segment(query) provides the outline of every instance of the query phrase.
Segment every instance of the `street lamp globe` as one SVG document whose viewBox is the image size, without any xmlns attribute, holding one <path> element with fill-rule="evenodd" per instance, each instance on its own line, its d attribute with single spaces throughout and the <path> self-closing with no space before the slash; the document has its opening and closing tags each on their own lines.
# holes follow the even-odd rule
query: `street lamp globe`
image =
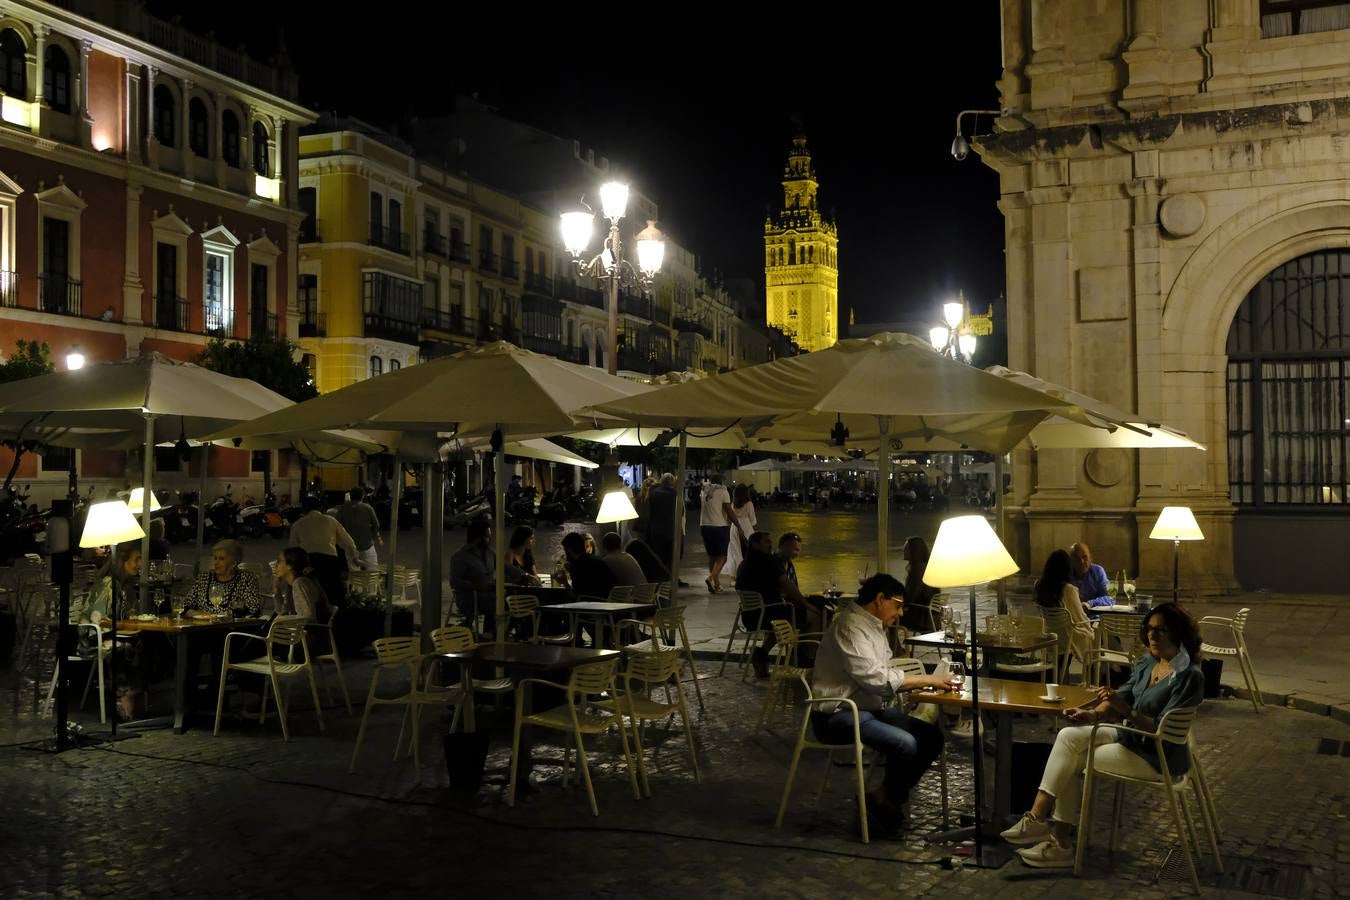
<svg viewBox="0 0 1350 900">
<path fill-rule="evenodd" d="M 561 214 L 561 233 L 564 246 L 574 258 L 580 257 L 590 243 L 594 229 L 594 217 L 592 213 L 576 211 Z"/>
<path fill-rule="evenodd" d="M 72 347 L 65 358 L 66 366 L 69 371 L 74 371 L 83 368 L 86 360 L 83 354 L 78 347 Z"/>
<path fill-rule="evenodd" d="M 648 220 L 647 227 L 637 234 L 637 251 L 639 267 L 643 274 L 649 278 L 654 276 L 660 271 L 664 256 L 664 241 L 661 233 L 652 220 Z"/>
<path fill-rule="evenodd" d="M 960 324 L 964 316 L 964 308 L 962 303 L 954 301 L 943 304 L 943 311 L 944 319 L 950 329 L 956 329 Z"/>
<path fill-rule="evenodd" d="M 934 349 L 940 352 L 944 351 L 947 347 L 950 333 L 948 328 L 944 326 L 939 325 L 931 328 L 929 333 L 930 341 Z"/>
<path fill-rule="evenodd" d="M 973 359 L 977 343 L 977 337 L 975 334 L 965 333 L 958 336 L 958 343 L 961 354 L 968 360 Z"/>
<path fill-rule="evenodd" d="M 612 222 L 624 217 L 628 200 L 629 189 L 628 185 L 620 182 L 608 182 L 600 187 L 600 196 L 603 215 Z"/>
</svg>

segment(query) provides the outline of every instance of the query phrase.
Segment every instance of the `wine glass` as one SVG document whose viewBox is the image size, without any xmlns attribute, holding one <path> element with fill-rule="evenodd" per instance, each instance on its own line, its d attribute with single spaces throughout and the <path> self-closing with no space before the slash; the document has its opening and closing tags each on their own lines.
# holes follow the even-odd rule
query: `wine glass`
<svg viewBox="0 0 1350 900">
<path fill-rule="evenodd" d="M 946 681 L 953 692 L 960 692 L 964 689 L 965 679 L 965 669 L 963 663 L 954 661 L 950 665 L 949 671 L 946 677 Z"/>
<path fill-rule="evenodd" d="M 175 595 L 172 600 L 172 608 L 176 619 L 182 622 L 186 608 L 185 596 Z"/>
<path fill-rule="evenodd" d="M 208 596 L 209 602 L 213 609 L 213 614 L 217 617 L 222 616 L 221 607 L 225 599 L 225 594 L 224 585 L 216 583 L 212 583 L 210 587 Z"/>
</svg>

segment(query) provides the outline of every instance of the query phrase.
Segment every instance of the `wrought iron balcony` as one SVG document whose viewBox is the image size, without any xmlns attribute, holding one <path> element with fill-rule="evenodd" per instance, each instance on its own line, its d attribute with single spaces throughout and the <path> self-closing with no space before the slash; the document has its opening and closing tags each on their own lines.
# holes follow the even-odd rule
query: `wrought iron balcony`
<svg viewBox="0 0 1350 900">
<path fill-rule="evenodd" d="M 369 243 L 374 246 L 407 255 L 411 253 L 411 243 L 408 233 L 404 232 L 395 227 L 383 226 L 377 222 L 371 222 Z"/>
<path fill-rule="evenodd" d="M 155 327 L 162 329 L 184 332 L 189 331 L 189 301 L 175 296 L 156 296 L 155 301 Z"/>
<path fill-rule="evenodd" d="M 72 279 L 64 273 L 43 273 L 39 279 L 39 309 L 45 312 L 73 316 L 80 316 L 82 307 L 82 283 Z"/>
</svg>

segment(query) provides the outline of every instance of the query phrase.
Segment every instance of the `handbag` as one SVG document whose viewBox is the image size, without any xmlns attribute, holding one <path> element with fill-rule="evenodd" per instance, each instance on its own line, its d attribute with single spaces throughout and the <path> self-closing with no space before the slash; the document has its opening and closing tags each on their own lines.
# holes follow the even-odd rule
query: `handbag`
<svg viewBox="0 0 1350 900">
<path fill-rule="evenodd" d="M 457 793 L 468 795 L 474 794 L 481 785 L 489 746 L 489 739 L 487 733 L 477 732 L 455 732 L 444 736 L 444 753 L 451 790 Z"/>
</svg>

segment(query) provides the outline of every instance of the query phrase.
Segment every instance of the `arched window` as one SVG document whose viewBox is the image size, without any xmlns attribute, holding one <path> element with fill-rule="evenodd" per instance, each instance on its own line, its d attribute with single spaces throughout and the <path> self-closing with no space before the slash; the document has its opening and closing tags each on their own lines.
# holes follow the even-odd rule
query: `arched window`
<svg viewBox="0 0 1350 900">
<path fill-rule="evenodd" d="M 241 135 L 239 118 L 233 111 L 227 109 L 222 113 L 221 130 L 221 155 L 226 164 L 233 168 L 238 168 L 240 164 L 240 145 Z"/>
<path fill-rule="evenodd" d="M 392 357 L 389 362 L 389 369 L 391 372 L 401 370 L 401 361 Z"/>
<path fill-rule="evenodd" d="M 154 134 L 158 142 L 163 146 L 172 148 L 176 146 L 176 134 L 177 130 L 176 115 L 176 99 L 172 91 L 166 85 L 157 85 L 154 90 Z"/>
<path fill-rule="evenodd" d="M 1232 319 L 1227 342 L 1227 398 L 1230 498 L 1238 505 L 1256 507 L 1300 505 L 1345 508 L 1350 487 L 1350 250 L 1327 250 L 1301 256 L 1276 268 L 1251 290 Z"/>
<path fill-rule="evenodd" d="M 189 103 L 189 147 L 196 156 L 205 158 L 210 156 L 209 123 L 209 113 L 205 103 L 199 97 L 193 97 Z"/>
<path fill-rule="evenodd" d="M 19 33 L 12 29 L 5 29 L 0 35 L 0 88 L 8 95 L 26 99 L 27 94 L 26 73 L 26 46 Z"/>
<path fill-rule="evenodd" d="M 60 46 L 50 44 L 45 51 L 43 96 L 50 108 L 58 112 L 70 113 L 70 66 L 68 56 Z"/>
<path fill-rule="evenodd" d="M 251 133 L 252 141 L 252 153 L 255 173 L 269 178 L 271 174 L 269 162 L 270 158 L 268 144 L 268 133 L 266 127 L 260 122 L 254 122 Z"/>
<path fill-rule="evenodd" d="M 370 356 L 370 377 L 374 378 L 383 374 L 383 362 L 381 356 Z"/>
</svg>

